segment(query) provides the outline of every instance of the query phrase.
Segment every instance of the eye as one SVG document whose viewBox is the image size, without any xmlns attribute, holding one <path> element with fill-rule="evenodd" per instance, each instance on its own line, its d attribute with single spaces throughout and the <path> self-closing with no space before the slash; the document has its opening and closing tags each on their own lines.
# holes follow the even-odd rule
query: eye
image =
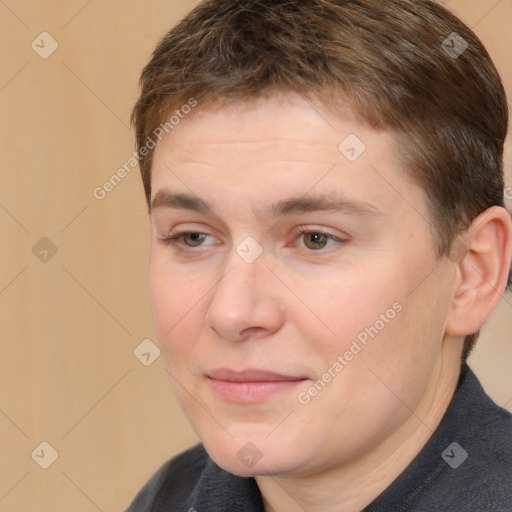
<svg viewBox="0 0 512 512">
<path fill-rule="evenodd" d="M 163 242 L 169 245 L 179 246 L 181 241 L 182 241 L 185 246 L 191 248 L 198 247 L 202 245 L 206 238 L 210 236 L 204 233 L 194 232 L 182 232 L 174 235 L 163 240 Z"/>
<path fill-rule="evenodd" d="M 306 228 L 299 228 L 298 231 L 304 241 L 306 248 L 311 250 L 316 251 L 323 249 L 327 247 L 330 240 L 332 242 L 329 246 L 346 241 L 324 232 L 319 230 L 314 230 Z"/>
</svg>

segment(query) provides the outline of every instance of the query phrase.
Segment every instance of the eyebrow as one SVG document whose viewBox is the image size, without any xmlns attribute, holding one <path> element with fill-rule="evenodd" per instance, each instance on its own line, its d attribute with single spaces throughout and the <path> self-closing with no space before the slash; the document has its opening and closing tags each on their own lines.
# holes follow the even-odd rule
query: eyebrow
<svg viewBox="0 0 512 512">
<path fill-rule="evenodd" d="M 270 218 L 276 218 L 282 216 L 288 216 L 299 213 L 307 213 L 321 211 L 327 211 L 367 216 L 379 216 L 383 214 L 377 208 L 369 203 L 337 194 L 326 194 L 301 196 L 286 198 L 262 210 L 260 215 Z M 163 207 L 167 208 L 193 211 L 200 214 L 215 215 L 215 210 L 211 204 L 195 195 L 187 193 L 173 193 L 167 190 L 161 190 L 156 193 L 151 203 L 151 211 Z"/>
</svg>

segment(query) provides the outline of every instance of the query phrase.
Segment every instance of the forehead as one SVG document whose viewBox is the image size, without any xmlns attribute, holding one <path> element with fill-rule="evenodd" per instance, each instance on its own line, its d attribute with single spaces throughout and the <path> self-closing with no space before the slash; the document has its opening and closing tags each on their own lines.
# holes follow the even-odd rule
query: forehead
<svg viewBox="0 0 512 512">
<path fill-rule="evenodd" d="M 259 153 L 259 148 L 272 149 L 274 155 L 294 156 L 293 160 L 297 161 L 301 155 L 308 155 L 316 162 L 319 156 L 327 157 L 326 151 L 330 148 L 331 158 L 337 159 L 340 155 L 338 146 L 349 133 L 345 133 L 348 129 L 361 139 L 371 139 L 371 145 L 376 149 L 393 143 L 391 132 L 371 130 L 367 124 L 358 119 L 348 104 L 339 103 L 334 114 L 331 107 L 318 101 L 314 102 L 292 93 L 281 93 L 262 98 L 218 103 L 210 105 L 199 105 L 164 137 L 163 143 L 157 144 L 154 158 L 158 159 L 160 152 L 172 149 L 174 158 L 178 159 L 182 155 L 188 157 L 190 151 L 206 151 L 215 144 L 214 155 L 225 156 L 224 152 L 232 152 L 231 146 L 238 144 L 245 151 L 250 151 L 254 147 L 254 158 L 267 156 Z M 299 154 L 293 155 L 296 150 Z"/>
<path fill-rule="evenodd" d="M 153 159 L 152 182 L 152 200 L 161 188 L 172 188 L 181 192 L 192 192 L 214 203 L 222 197 L 245 196 L 247 201 L 265 202 L 265 198 L 278 200 L 286 196 L 301 195 L 313 191 L 319 194 L 341 193 L 354 199 L 375 205 L 379 209 L 402 209 L 403 197 L 421 193 L 403 171 L 391 132 L 373 129 L 360 121 L 346 107 L 341 115 L 335 115 L 327 109 L 294 95 L 270 97 L 256 101 L 231 103 L 215 109 L 198 108 L 190 118 L 186 118 L 157 144 Z"/>
</svg>

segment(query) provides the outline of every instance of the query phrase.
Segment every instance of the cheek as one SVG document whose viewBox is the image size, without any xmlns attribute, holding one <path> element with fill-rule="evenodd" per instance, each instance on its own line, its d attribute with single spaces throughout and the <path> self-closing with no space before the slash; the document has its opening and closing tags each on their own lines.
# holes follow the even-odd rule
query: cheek
<svg viewBox="0 0 512 512">
<path fill-rule="evenodd" d="M 406 268 L 382 257 L 379 262 L 373 261 L 371 265 L 361 265 L 353 272 L 333 273 L 317 287 L 305 282 L 300 289 L 301 296 L 306 297 L 309 308 L 318 315 L 318 319 L 309 313 L 307 321 L 302 316 L 302 328 L 310 340 L 316 340 L 313 351 L 321 357 L 322 366 L 316 370 L 324 372 L 333 367 L 339 356 L 343 357 L 342 366 L 335 367 L 345 376 L 336 379 L 337 385 L 342 385 L 351 397 L 359 395 L 362 389 L 370 390 L 372 386 L 379 385 L 370 369 L 400 387 L 404 384 L 395 380 L 400 374 L 406 381 L 414 360 L 425 356 L 431 362 L 431 346 L 425 346 L 425 332 L 430 322 L 428 316 L 419 312 L 413 295 L 409 296 L 411 278 Z"/>
<path fill-rule="evenodd" d="M 334 384 L 348 396 L 358 397 L 353 404 L 355 414 L 363 415 L 364 410 L 372 410 L 375 416 L 384 419 L 388 417 L 390 410 L 403 413 L 402 402 L 413 408 L 418 404 L 428 384 L 442 348 L 443 336 L 443 312 L 446 306 L 437 285 L 441 277 L 436 273 L 414 290 L 413 284 L 421 281 L 421 275 L 416 279 L 405 278 L 392 280 L 388 283 L 389 288 L 378 288 L 376 294 L 385 299 L 382 303 L 376 298 L 371 301 L 372 307 L 361 303 L 363 314 L 354 313 L 360 331 L 354 335 L 352 330 L 352 340 L 358 340 L 363 335 L 364 344 L 358 343 L 361 348 L 342 372 L 342 377 Z"/>
<path fill-rule="evenodd" d="M 352 341 L 358 337 L 364 342 L 369 337 L 368 330 L 375 333 L 375 323 L 379 332 L 387 329 L 388 325 L 396 321 L 397 313 L 393 305 L 398 302 L 397 281 L 392 268 L 387 267 L 385 271 L 375 264 L 367 268 L 361 266 L 350 271 L 330 271 L 328 276 L 314 281 L 301 281 L 291 285 L 297 291 L 296 296 L 303 299 L 303 305 L 296 301 L 295 309 L 297 313 L 300 309 L 302 313 L 294 316 L 300 322 L 310 338 L 319 340 L 317 349 L 335 358 L 349 348 Z"/>
<path fill-rule="evenodd" d="M 174 271 L 166 265 L 159 262 L 157 258 L 152 258 L 150 269 L 150 292 L 154 321 L 160 342 L 162 346 L 166 360 L 171 363 L 169 356 L 172 352 L 172 360 L 185 356 L 192 350 L 194 339 L 198 337 L 204 315 L 202 311 L 203 305 L 201 299 L 205 297 L 209 287 L 205 287 L 204 279 L 192 279 L 182 273 Z"/>
</svg>

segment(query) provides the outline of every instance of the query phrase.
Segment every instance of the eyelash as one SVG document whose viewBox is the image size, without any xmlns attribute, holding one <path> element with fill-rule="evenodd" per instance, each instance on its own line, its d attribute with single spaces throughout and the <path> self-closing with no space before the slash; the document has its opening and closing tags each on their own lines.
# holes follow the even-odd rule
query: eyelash
<svg viewBox="0 0 512 512">
<path fill-rule="evenodd" d="M 305 227 L 300 227 L 296 229 L 296 233 L 299 237 L 304 235 L 313 234 L 317 234 L 323 236 L 325 236 L 328 240 L 332 240 L 338 244 L 342 243 L 347 242 L 347 240 L 336 237 L 333 235 L 328 233 L 321 230 L 317 230 Z M 305 249 L 309 252 L 320 252 L 329 248 L 329 247 L 325 248 L 321 248 L 317 250 Z"/>
<path fill-rule="evenodd" d="M 174 246 L 179 249 L 178 244 L 179 246 L 179 241 L 183 239 L 186 235 L 197 234 L 209 236 L 208 234 L 199 232 L 189 231 L 183 231 L 185 232 L 180 232 L 170 237 L 162 239 L 162 242 L 169 246 Z M 185 244 L 186 250 L 190 249 L 194 249 L 194 247 L 186 246 Z"/>
<path fill-rule="evenodd" d="M 206 233 L 191 231 L 184 231 L 167 238 L 161 239 L 164 244 L 168 246 L 172 246 L 178 250 L 184 251 L 193 250 L 195 249 L 195 247 L 185 246 L 180 247 L 180 241 L 187 235 L 196 234 L 210 236 Z M 296 229 L 296 235 L 299 237 L 304 235 L 317 234 L 325 237 L 338 243 L 344 243 L 348 241 L 347 239 L 341 239 L 321 230 L 307 228 L 305 227 L 300 227 Z M 329 247 L 325 248 L 321 248 L 317 250 L 308 249 L 304 249 L 309 252 L 321 252 Z M 200 245 L 196 247 L 202 247 Z"/>
</svg>

